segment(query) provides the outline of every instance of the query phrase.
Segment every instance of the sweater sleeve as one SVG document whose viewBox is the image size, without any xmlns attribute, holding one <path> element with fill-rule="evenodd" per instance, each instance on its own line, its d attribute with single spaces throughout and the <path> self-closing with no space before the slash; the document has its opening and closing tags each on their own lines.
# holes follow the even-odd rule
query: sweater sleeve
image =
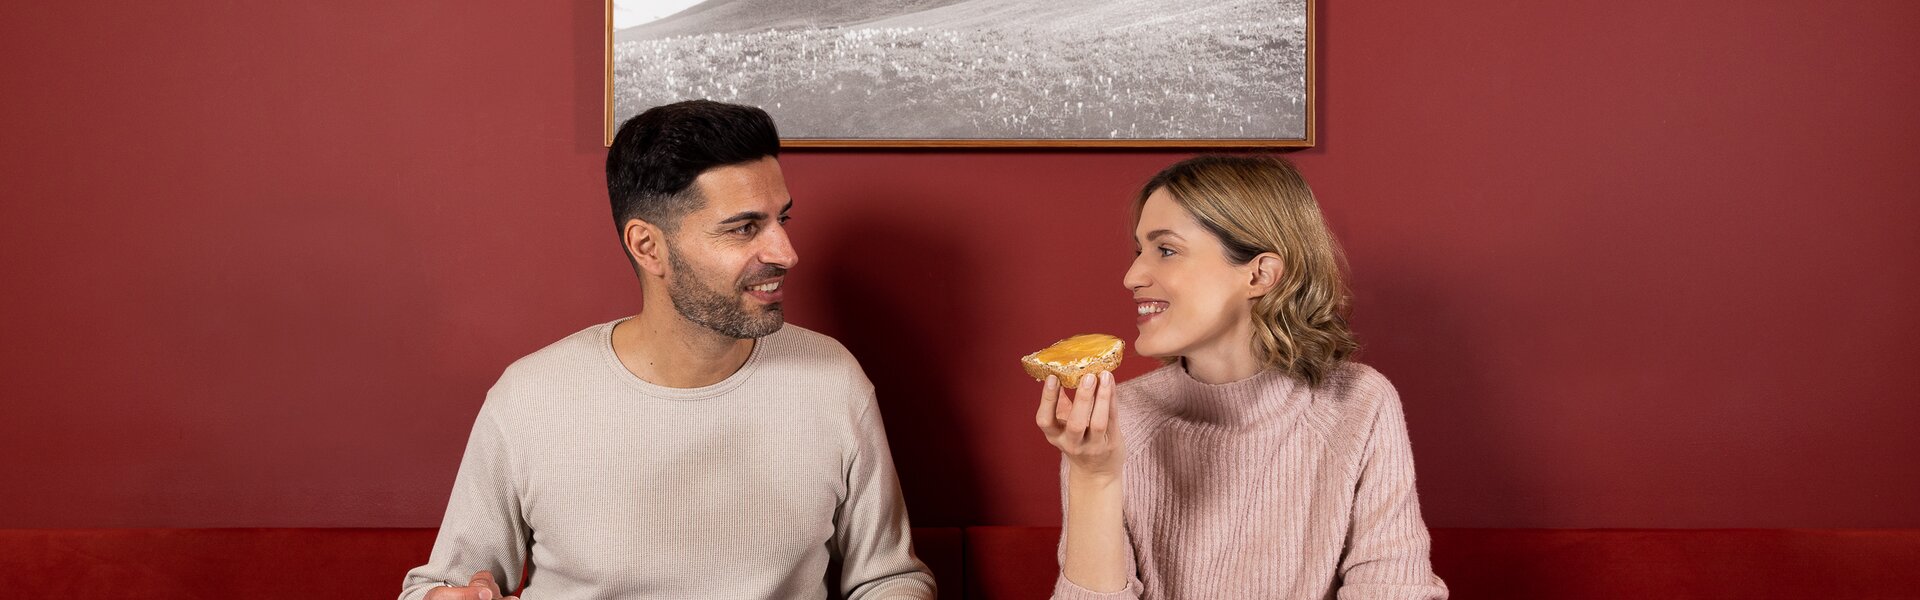
<svg viewBox="0 0 1920 600">
<path fill-rule="evenodd" d="M 1085 588 L 1071 581 L 1064 573 L 1067 534 L 1066 527 L 1067 520 L 1066 513 L 1069 502 L 1069 491 L 1067 487 L 1068 470 L 1070 464 L 1063 456 L 1060 469 L 1060 495 L 1063 509 L 1062 518 L 1062 532 L 1057 551 L 1057 561 L 1060 573 L 1057 577 L 1052 597 L 1055 600 L 1134 600 L 1140 598 L 1144 588 L 1137 575 L 1137 561 L 1131 541 L 1131 532 L 1127 532 L 1124 557 L 1130 566 L 1127 584 L 1123 589 L 1111 592 L 1099 592 Z"/>
<path fill-rule="evenodd" d="M 1364 449 L 1355 495 L 1352 518 L 1341 563 L 1338 596 L 1339 600 L 1444 600 L 1449 595 L 1445 585 L 1432 571 L 1430 561 L 1430 536 L 1422 518 L 1416 494 L 1413 460 L 1405 420 L 1397 392 L 1382 378 L 1377 392 L 1381 396 Z"/>
<path fill-rule="evenodd" d="M 399 600 L 419 600 L 430 590 L 447 582 L 463 586 L 478 571 L 489 570 L 506 593 L 511 594 L 521 578 L 531 533 L 523 517 L 517 483 L 513 475 L 509 445 L 498 422 L 487 407 L 483 407 L 473 427 L 443 520 L 428 562 L 406 574 Z"/>
<path fill-rule="evenodd" d="M 907 511 L 894 467 L 886 434 L 870 383 L 862 375 L 856 377 L 856 388 L 864 398 L 854 400 L 864 404 L 854 435 L 855 450 L 849 462 L 847 477 L 847 495 L 835 514 L 834 557 L 839 567 L 840 593 L 849 600 L 923 599 L 932 600 L 937 593 L 931 571 L 914 555 Z"/>
</svg>

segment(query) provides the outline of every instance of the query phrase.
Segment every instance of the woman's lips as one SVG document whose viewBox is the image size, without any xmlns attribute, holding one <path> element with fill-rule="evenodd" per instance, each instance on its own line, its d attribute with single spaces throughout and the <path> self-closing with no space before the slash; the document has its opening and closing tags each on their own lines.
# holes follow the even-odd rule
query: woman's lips
<svg viewBox="0 0 1920 600">
<path fill-rule="evenodd" d="M 1136 320 L 1137 324 L 1144 324 L 1153 319 L 1161 315 L 1171 305 L 1164 301 L 1149 299 L 1136 299 Z"/>
</svg>

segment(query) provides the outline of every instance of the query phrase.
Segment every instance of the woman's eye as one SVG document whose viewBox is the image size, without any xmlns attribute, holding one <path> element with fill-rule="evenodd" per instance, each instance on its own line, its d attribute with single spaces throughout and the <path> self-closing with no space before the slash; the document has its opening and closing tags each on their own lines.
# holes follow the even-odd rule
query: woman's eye
<svg viewBox="0 0 1920 600">
<path fill-rule="evenodd" d="M 1165 246 L 1158 248 L 1158 253 L 1159 251 L 1161 257 L 1168 257 L 1174 254 L 1173 250 Z"/>
</svg>

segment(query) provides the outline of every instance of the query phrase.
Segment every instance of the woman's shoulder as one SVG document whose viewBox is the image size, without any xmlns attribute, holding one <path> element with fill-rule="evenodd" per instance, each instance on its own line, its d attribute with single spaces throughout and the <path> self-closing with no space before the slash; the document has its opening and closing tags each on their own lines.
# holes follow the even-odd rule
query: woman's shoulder
<svg viewBox="0 0 1920 600">
<path fill-rule="evenodd" d="M 1118 382 L 1115 391 L 1114 400 L 1120 415 L 1119 419 L 1121 428 L 1130 439 L 1144 442 L 1170 418 L 1165 408 L 1170 404 L 1167 400 L 1173 394 L 1179 373 L 1178 364 L 1166 365 L 1127 380 Z M 1133 443 L 1133 450 L 1145 445 L 1141 443 Z"/>
<path fill-rule="evenodd" d="M 1161 366 L 1151 371 L 1118 383 L 1116 390 L 1116 400 L 1122 404 L 1157 404 L 1152 400 L 1166 397 L 1172 394 L 1181 374 L 1178 363 Z"/>
<path fill-rule="evenodd" d="M 1354 361 L 1342 361 L 1324 380 L 1314 387 L 1314 395 L 1355 402 L 1378 402 L 1396 393 L 1392 384 L 1385 375 L 1368 365 Z"/>
<path fill-rule="evenodd" d="M 1397 392 L 1387 377 L 1368 365 L 1353 361 L 1344 361 L 1318 385 L 1311 386 L 1312 419 L 1321 431 L 1332 437 L 1343 437 L 1358 434 L 1363 437 L 1382 408 L 1394 407 L 1399 402 Z"/>
</svg>

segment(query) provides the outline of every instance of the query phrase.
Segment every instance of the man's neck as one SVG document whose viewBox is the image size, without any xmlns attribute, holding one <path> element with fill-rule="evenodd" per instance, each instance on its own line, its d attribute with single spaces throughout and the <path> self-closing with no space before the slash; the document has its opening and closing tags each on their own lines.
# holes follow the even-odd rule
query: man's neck
<svg viewBox="0 0 1920 600">
<path fill-rule="evenodd" d="M 670 388 L 694 388 L 708 386 L 724 380 L 740 369 L 751 354 L 755 340 L 730 338 L 684 319 L 662 299 L 632 318 L 618 323 L 612 333 L 612 343 L 616 356 L 627 370 L 644 381 Z"/>
</svg>

